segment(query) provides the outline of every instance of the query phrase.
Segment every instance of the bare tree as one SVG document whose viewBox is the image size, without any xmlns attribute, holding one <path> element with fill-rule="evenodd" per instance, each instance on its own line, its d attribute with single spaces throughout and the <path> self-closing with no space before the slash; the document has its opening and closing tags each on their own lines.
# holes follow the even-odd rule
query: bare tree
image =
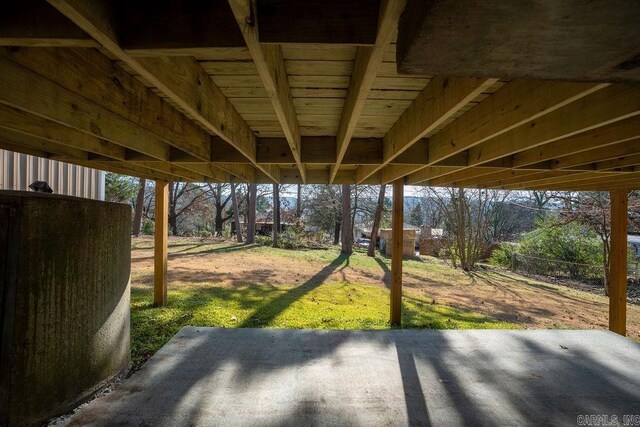
<svg viewBox="0 0 640 427">
<path fill-rule="evenodd" d="M 278 247 L 278 237 L 280 229 L 280 190 L 278 184 L 273 184 L 273 228 L 272 233 L 273 241 L 272 243 L 273 247 Z"/>
<path fill-rule="evenodd" d="M 538 219 L 543 218 L 546 209 L 548 204 L 556 198 L 560 193 L 552 191 L 531 191 L 529 193 L 532 203 L 537 210 L 536 216 Z"/>
<path fill-rule="evenodd" d="M 236 237 L 238 242 L 241 243 L 243 242 L 242 233 L 242 227 L 240 222 L 240 218 L 237 200 L 236 195 L 236 184 L 231 182 L 231 193 L 232 205 L 234 216 Z"/>
<path fill-rule="evenodd" d="M 233 212 L 226 209 L 228 203 L 231 199 L 231 191 L 227 195 L 225 191 L 227 188 L 227 184 L 221 184 L 219 183 L 214 185 L 208 184 L 213 204 L 215 216 L 214 221 L 215 232 L 216 236 L 222 236 L 222 232 L 225 222 L 233 216 Z"/>
<path fill-rule="evenodd" d="M 138 194 L 137 195 L 135 208 L 132 234 L 137 237 L 140 234 L 142 221 L 143 211 L 145 192 L 146 183 L 146 179 L 140 177 Z"/>
<path fill-rule="evenodd" d="M 431 190 L 434 199 L 444 214 L 446 223 L 453 239 L 452 256 L 453 265 L 457 268 L 457 262 L 465 271 L 474 270 L 477 261 L 481 258 L 488 242 L 491 226 L 494 219 L 496 206 L 503 202 L 509 193 L 492 190 L 479 190 L 460 188 L 446 188 L 444 189 Z"/>
<path fill-rule="evenodd" d="M 380 188 L 376 208 L 374 219 L 372 226 L 369 246 L 368 248 L 367 255 L 371 257 L 375 257 L 375 249 L 381 220 L 384 207 L 386 185 L 382 184 Z"/>
<path fill-rule="evenodd" d="M 248 200 L 247 207 L 248 211 L 247 218 L 248 223 L 247 232 L 247 243 L 254 243 L 255 241 L 256 212 L 257 188 L 257 184 L 249 184 L 248 189 Z"/>
<path fill-rule="evenodd" d="M 179 235 L 178 226 L 184 214 L 196 208 L 204 198 L 205 194 L 198 185 L 192 183 L 170 182 L 168 190 L 169 195 L 169 214 L 168 223 L 173 235 Z"/>
<path fill-rule="evenodd" d="M 342 189 L 342 253 L 349 255 L 353 252 L 353 234 L 351 222 L 352 221 L 351 212 L 351 186 L 348 184 L 342 184 Z"/>
<path fill-rule="evenodd" d="M 301 218 L 302 210 L 302 190 L 301 192 L 302 187 L 301 184 L 297 184 L 297 189 L 296 210 L 296 216 L 298 220 Z"/>
</svg>

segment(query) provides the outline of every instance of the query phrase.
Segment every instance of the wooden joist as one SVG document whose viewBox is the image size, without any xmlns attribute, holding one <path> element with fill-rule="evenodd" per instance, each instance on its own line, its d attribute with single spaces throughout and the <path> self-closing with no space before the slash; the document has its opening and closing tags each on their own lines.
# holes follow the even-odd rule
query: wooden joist
<svg viewBox="0 0 640 427">
<path fill-rule="evenodd" d="M 295 0 L 260 0 L 257 5 L 257 14 L 259 25 L 259 39 L 261 43 L 283 44 L 292 43 L 298 44 L 304 43 L 365 45 L 371 45 L 375 43 L 378 26 L 378 0 L 307 0 L 303 1 Z"/>
<path fill-rule="evenodd" d="M 469 149 L 469 166 L 475 165 L 487 162 L 531 148 L 542 145 L 583 132 L 640 114 L 640 88 L 630 85 L 617 84 L 606 87 L 541 117 L 534 121 L 511 130 Z"/>
<path fill-rule="evenodd" d="M 330 183 L 333 181 L 339 169 L 363 110 L 365 102 L 368 96 L 383 60 L 385 52 L 395 33 L 398 19 L 404 8 L 405 0 L 381 0 L 377 36 L 373 47 L 359 47 L 356 52 L 353 70 L 337 134 L 337 152 L 336 161 L 331 170 Z"/>
<path fill-rule="evenodd" d="M 255 164 L 256 137 L 244 120 L 199 64 L 189 57 L 136 58 L 126 53 L 119 45 L 115 27 L 113 3 L 103 0 L 96 1 L 82 0 L 50 0 L 49 2 L 78 26 L 89 34 L 114 56 L 125 63 L 157 88 L 210 132 L 222 138 L 241 152 L 251 163 Z M 274 181 L 278 180 L 278 169 L 274 167 L 258 167 Z"/>
<path fill-rule="evenodd" d="M 570 155 L 623 142 L 640 137 L 640 117 L 635 116 L 565 138 L 560 139 L 544 145 L 528 149 L 517 153 L 512 156 L 513 167 L 521 167 Z"/>
<path fill-rule="evenodd" d="M 437 77 L 430 81 L 424 89 L 407 109 L 384 137 L 383 148 L 383 162 L 381 166 L 361 167 L 357 169 L 357 179 L 359 183 L 380 169 L 421 139 L 427 136 L 452 117 L 461 108 L 475 98 L 492 85 L 496 83 L 495 79 L 454 78 L 450 79 Z"/>
<path fill-rule="evenodd" d="M 169 160 L 169 145 L 158 136 L 110 111 L 91 102 L 76 93 L 62 87 L 28 69 L 11 61 L 5 57 L 0 56 L 0 103 L 74 128 L 80 131 L 132 149 L 160 160 Z"/>
<path fill-rule="evenodd" d="M 259 22 L 256 18 L 255 4 L 249 0 L 228 0 L 244 39 L 272 105 L 299 170 L 302 180 L 306 183 L 306 170 L 301 161 L 301 152 L 300 145 L 301 135 L 295 108 L 293 102 L 283 58 L 281 46 L 275 45 L 261 45 L 258 36 L 258 28 Z"/>
<path fill-rule="evenodd" d="M 93 38 L 79 28 L 47 3 L 40 0 L 3 1 L 0 17 L 0 46 L 64 47 L 97 47 L 98 45 Z"/>
<path fill-rule="evenodd" d="M 465 152 L 468 166 L 469 149 L 499 136 L 515 128 L 545 115 L 607 86 L 603 84 L 531 81 L 514 81 L 506 84 L 473 108 L 449 124 L 429 138 L 428 153 L 428 165 L 434 165 Z M 408 176 L 407 182 L 419 182 L 423 175 L 417 170 Z"/>
<path fill-rule="evenodd" d="M 558 92 L 565 88 L 574 93 L 569 102 L 565 100 L 559 104 L 553 104 L 554 108 L 532 121 L 528 120 L 519 121 L 507 131 L 501 131 L 489 138 L 483 139 L 482 143 L 473 143 L 468 148 L 467 167 L 476 166 L 513 155 L 513 166 L 529 163 L 521 160 L 516 164 L 518 153 L 526 151 L 533 154 L 533 149 L 565 139 L 574 137 L 580 140 L 586 140 L 579 134 L 605 126 L 612 126 L 617 122 L 623 123 L 624 127 L 616 127 L 625 130 L 612 137 L 612 141 L 624 140 L 631 137 L 637 124 L 631 120 L 640 113 L 640 91 L 633 86 L 623 85 L 570 84 L 558 86 Z M 430 139 L 429 160 L 441 160 L 447 154 L 432 154 L 436 147 L 445 147 L 447 140 L 442 139 L 450 135 L 456 126 L 464 125 L 464 129 L 477 129 L 468 122 L 484 110 L 487 105 L 500 99 L 500 94 L 510 86 L 506 84 L 503 88 L 435 135 Z M 419 173 L 414 173 L 408 177 L 408 182 L 414 182 L 421 177 Z M 460 152 L 457 147 L 446 151 L 448 155 Z M 449 139 L 449 145 L 452 147 L 454 139 Z M 529 159 L 535 157 L 530 154 Z"/>
<path fill-rule="evenodd" d="M 26 112 L 15 109 L 9 106 L 0 104 L 0 128 L 11 129 L 23 133 L 56 142 L 62 145 L 104 156 L 117 160 L 126 160 L 126 151 L 125 147 L 97 137 L 81 132 L 77 130 Z"/>
</svg>

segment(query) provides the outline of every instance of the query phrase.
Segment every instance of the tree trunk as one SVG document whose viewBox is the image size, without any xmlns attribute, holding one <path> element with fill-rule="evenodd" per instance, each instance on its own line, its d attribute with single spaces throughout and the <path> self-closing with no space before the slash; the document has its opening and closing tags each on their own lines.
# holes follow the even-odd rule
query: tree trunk
<svg viewBox="0 0 640 427">
<path fill-rule="evenodd" d="M 610 250 L 610 244 L 609 239 L 601 238 L 603 245 L 603 276 L 604 290 L 605 296 L 609 297 L 610 291 L 609 281 L 610 279 L 610 272 L 611 262 L 609 254 Z"/>
<path fill-rule="evenodd" d="M 224 222 L 223 220 L 223 216 L 222 207 L 220 203 L 216 203 L 215 206 L 216 213 L 215 214 L 215 236 L 218 237 L 222 237 L 222 231 Z"/>
<path fill-rule="evenodd" d="M 140 234 L 141 228 L 142 217 L 144 200 L 146 181 L 144 178 L 140 178 L 140 186 L 137 197 L 136 202 L 134 217 L 133 226 L 133 230 L 132 234 L 137 237 Z"/>
<path fill-rule="evenodd" d="M 168 190 L 169 196 L 169 214 L 168 223 L 171 230 L 173 236 L 178 235 L 177 224 L 176 206 L 175 193 L 175 182 L 169 182 Z"/>
<path fill-rule="evenodd" d="M 369 245 L 367 253 L 368 256 L 373 257 L 375 256 L 375 250 L 379 229 L 380 224 L 384 206 L 384 203 L 386 186 L 383 184 L 380 188 L 378 200 L 373 222 Z"/>
<path fill-rule="evenodd" d="M 273 247 L 278 247 L 278 237 L 280 230 L 280 209 L 279 188 L 279 184 L 273 184 L 273 228 L 272 233 L 273 241 L 272 243 Z"/>
<path fill-rule="evenodd" d="M 232 206 L 234 213 L 235 228 L 237 240 L 239 243 L 243 243 L 242 232 L 242 227 L 240 223 L 240 217 L 237 204 L 236 195 L 235 188 L 236 190 L 236 184 L 231 182 L 231 190 Z"/>
<path fill-rule="evenodd" d="M 301 184 L 298 184 L 297 187 L 297 191 L 296 210 L 296 218 L 299 219 L 300 219 L 302 210 L 301 207 Z"/>
<path fill-rule="evenodd" d="M 355 238 L 355 229 L 354 229 L 357 210 L 358 210 L 358 197 L 357 186 L 358 185 L 354 186 L 353 208 L 351 211 L 350 231 L 351 239 L 352 244 Z"/>
<path fill-rule="evenodd" d="M 248 212 L 247 243 L 254 243 L 255 241 L 256 212 L 257 190 L 257 184 L 249 184 L 248 195 Z"/>
<path fill-rule="evenodd" d="M 351 197 L 350 184 L 343 184 L 342 187 L 342 248 L 341 250 L 343 254 L 349 255 L 352 253 L 353 243 L 353 239 L 351 223 L 351 211 L 350 207 L 351 203 Z"/>
<path fill-rule="evenodd" d="M 338 245 L 340 241 L 340 236 L 341 226 L 342 224 L 338 221 L 336 220 L 334 227 L 334 239 L 333 243 L 334 245 Z"/>
</svg>

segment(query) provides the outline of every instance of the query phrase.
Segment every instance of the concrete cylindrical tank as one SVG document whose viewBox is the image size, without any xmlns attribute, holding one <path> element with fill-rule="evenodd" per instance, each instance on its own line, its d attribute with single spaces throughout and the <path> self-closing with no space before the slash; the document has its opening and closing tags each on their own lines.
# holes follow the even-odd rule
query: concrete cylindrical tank
<svg viewBox="0 0 640 427">
<path fill-rule="evenodd" d="M 64 196 L 12 191 L 0 191 L 0 305 L 1 309 L 0 370 L 0 425 L 34 425 L 67 411 L 91 395 L 106 381 L 126 371 L 130 363 L 130 318 L 129 314 L 130 244 L 131 211 L 130 206 Z"/>
</svg>

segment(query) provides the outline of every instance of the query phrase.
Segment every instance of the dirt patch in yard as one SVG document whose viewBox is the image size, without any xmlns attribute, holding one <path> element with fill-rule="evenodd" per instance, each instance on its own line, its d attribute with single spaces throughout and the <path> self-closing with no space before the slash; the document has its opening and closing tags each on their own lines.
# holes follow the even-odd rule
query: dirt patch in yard
<svg viewBox="0 0 640 427">
<path fill-rule="evenodd" d="M 406 261 L 403 268 L 404 286 L 408 294 L 416 292 L 426 295 L 437 302 L 534 329 L 606 329 L 608 324 L 608 301 L 605 297 L 560 285 L 545 283 L 504 271 L 486 269 L 471 273 L 455 270 L 439 260 L 425 257 L 418 260 Z M 184 238 L 171 238 L 169 259 L 169 286 L 196 286 L 200 283 L 218 283 L 225 286 L 239 286 L 254 283 L 286 286 L 326 281 L 352 282 L 387 287 L 390 279 L 389 259 L 377 256 L 374 260 L 359 252 L 334 269 L 324 268 L 339 254 L 335 250 L 304 253 L 229 243 L 210 243 Z M 152 285 L 153 257 L 151 238 L 134 239 L 134 249 L 132 253 L 132 275 L 134 285 Z M 628 309 L 628 333 L 631 338 L 640 339 L 640 307 L 631 304 Z"/>
</svg>

